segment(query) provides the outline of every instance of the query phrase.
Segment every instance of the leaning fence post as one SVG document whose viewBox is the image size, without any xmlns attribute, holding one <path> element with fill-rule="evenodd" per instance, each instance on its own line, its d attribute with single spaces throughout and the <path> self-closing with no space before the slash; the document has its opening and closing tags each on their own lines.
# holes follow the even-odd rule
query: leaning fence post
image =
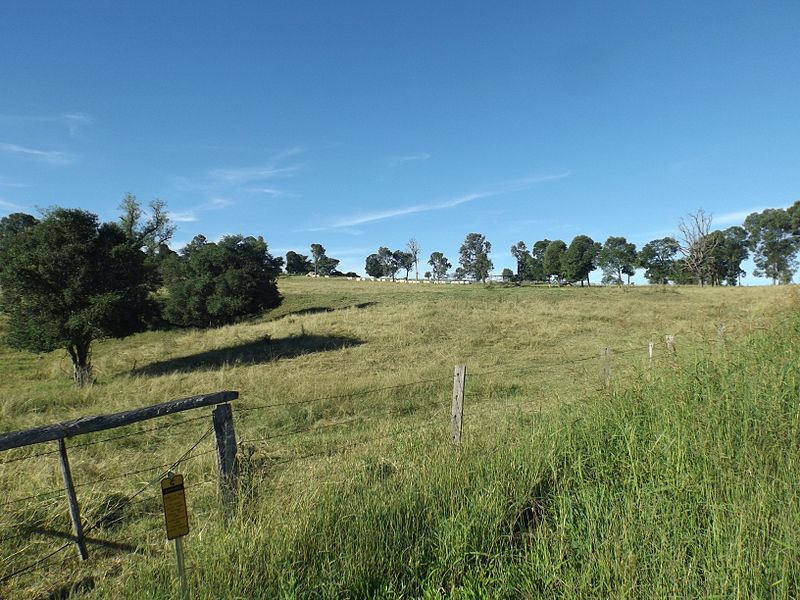
<svg viewBox="0 0 800 600">
<path fill-rule="evenodd" d="M 57 440 L 60 459 L 60 463 L 66 491 L 75 540 L 79 555 L 82 560 L 88 560 L 88 551 L 81 521 L 79 506 L 77 500 L 66 450 L 65 443 L 63 437 Z"/>
<path fill-rule="evenodd" d="M 610 384 L 611 368 L 611 364 L 610 360 L 611 356 L 611 349 L 608 347 L 603 347 L 600 354 L 601 356 L 601 377 L 605 388 L 609 388 Z"/>
<path fill-rule="evenodd" d="M 216 440 L 217 461 L 219 470 L 219 488 L 227 511 L 235 504 L 237 489 L 237 464 L 236 459 L 237 449 L 231 404 L 225 403 L 217 406 L 213 411 L 213 422 Z"/>
<path fill-rule="evenodd" d="M 462 429 L 463 414 L 464 394 L 466 378 L 466 365 L 456 365 L 454 371 L 454 377 L 453 392 L 451 414 L 451 440 L 453 444 L 460 444 Z"/>
</svg>

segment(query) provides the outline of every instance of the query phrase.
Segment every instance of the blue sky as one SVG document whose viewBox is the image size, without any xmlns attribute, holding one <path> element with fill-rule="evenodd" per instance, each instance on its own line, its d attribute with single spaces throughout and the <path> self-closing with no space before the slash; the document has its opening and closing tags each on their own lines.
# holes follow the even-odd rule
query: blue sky
<svg viewBox="0 0 800 600">
<path fill-rule="evenodd" d="M 240 2 L 238 3 L 4 2 L 0 26 L 0 215 L 55 205 L 82 207 L 112 220 L 126 191 L 144 201 L 164 199 L 178 227 L 174 241 L 178 247 L 200 232 L 212 239 L 228 233 L 263 235 L 276 255 L 291 250 L 307 253 L 310 243 L 322 243 L 343 269 L 363 273 L 365 257 L 382 245 L 398 249 L 415 236 L 425 256 L 441 250 L 456 264 L 458 247 L 468 232 L 481 232 L 492 244 L 495 273 L 512 266 L 511 244 L 587 234 L 599 241 L 620 234 L 639 245 L 674 232 L 680 217 L 701 207 L 715 216 L 715 227 L 739 224 L 750 211 L 787 206 L 800 198 L 800 2 L 592 2 Z"/>
</svg>

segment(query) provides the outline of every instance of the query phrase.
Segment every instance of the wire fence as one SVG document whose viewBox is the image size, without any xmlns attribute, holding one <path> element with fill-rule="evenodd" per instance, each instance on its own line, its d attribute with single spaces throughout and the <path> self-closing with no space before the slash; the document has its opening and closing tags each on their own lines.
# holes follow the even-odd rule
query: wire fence
<svg viewBox="0 0 800 600">
<path fill-rule="evenodd" d="M 394 406 L 364 414 L 353 414 L 329 423 L 314 422 L 287 430 L 271 431 L 264 435 L 245 435 L 237 442 L 241 451 L 259 449 L 302 436 L 310 436 L 321 447 L 305 452 L 285 454 L 272 457 L 270 467 L 276 467 L 324 457 L 340 456 L 354 449 L 435 429 L 446 430 L 449 415 L 440 410 L 449 401 L 449 390 L 442 386 L 435 391 L 442 394 L 442 400 L 426 406 L 401 407 Z M 182 464 L 214 452 L 216 448 L 200 449 L 200 445 L 215 431 L 209 427 L 174 461 L 142 467 L 75 484 L 78 489 L 92 488 L 105 483 L 157 472 L 133 493 L 125 496 L 121 503 L 126 505 L 143 500 L 142 496 L 169 473 Z M 321 404 L 338 400 L 366 397 L 453 381 L 453 376 L 448 375 L 336 394 L 283 401 L 250 404 L 246 401 L 236 404 L 236 414 L 243 415 L 245 422 L 251 413 L 302 405 Z M 469 372 L 470 381 L 501 375 L 528 375 L 605 359 L 596 353 L 544 363 L 477 369 Z M 492 395 L 481 390 L 468 393 L 470 418 L 482 417 L 492 412 L 496 413 L 536 406 L 541 410 L 542 398 L 524 397 L 518 401 L 491 402 Z M 86 449 L 97 445 L 177 427 L 187 426 L 209 418 L 205 415 L 125 432 L 71 445 L 70 450 Z M 43 556 L 0 576 L 0 585 L 53 561 L 76 541 L 70 536 L 69 540 L 49 551 Z M 64 488 L 53 488 L 38 493 L 6 500 L 0 503 L 3 508 L 34 502 L 49 502 L 65 493 Z M 57 454 L 58 449 L 5 459 L 0 466 Z M 367 428 L 388 427 L 388 431 L 373 435 L 359 435 L 359 439 L 342 443 L 341 437 L 354 437 L 354 427 L 360 427 L 359 434 L 363 434 Z M 307 482 L 303 477 L 290 481 L 272 481 L 271 489 L 275 491 L 297 486 Z M 622 348 L 614 351 L 613 357 L 638 353 L 646 357 L 647 346 Z M 31 531 L 18 531 L 0 538 L 2 544 L 30 536 Z M 186 485 L 191 490 L 217 482 L 217 478 L 207 477 Z M 103 519 L 93 523 L 85 519 L 84 534 L 104 527 Z M 28 550 L 29 545 L 2 559 L 0 565 L 7 564 Z M 397 418 L 405 416 L 415 419 L 417 423 L 403 424 Z M 421 414 L 426 409 L 431 413 L 426 420 L 419 422 Z M 339 441 L 320 434 L 340 433 Z"/>
</svg>

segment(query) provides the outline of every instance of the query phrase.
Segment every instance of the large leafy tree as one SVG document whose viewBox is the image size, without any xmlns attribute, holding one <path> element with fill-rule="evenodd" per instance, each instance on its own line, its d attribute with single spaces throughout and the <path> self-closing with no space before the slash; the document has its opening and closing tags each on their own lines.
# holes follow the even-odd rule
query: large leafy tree
<svg viewBox="0 0 800 600">
<path fill-rule="evenodd" d="M 709 241 L 712 247 L 706 270 L 707 279 L 712 285 L 738 285 L 740 276 L 745 273 L 741 268 L 741 264 L 749 255 L 747 248 L 747 233 L 742 227 L 732 227 L 722 231 L 714 231 L 709 234 Z"/>
<path fill-rule="evenodd" d="M 745 219 L 744 226 L 749 236 L 749 246 L 753 254 L 753 260 L 756 267 L 753 275 L 769 277 L 775 283 L 787 283 L 791 281 L 797 266 L 795 258 L 798 248 L 798 237 L 791 207 L 789 211 L 782 209 L 767 209 L 759 213 L 752 213 Z"/>
<path fill-rule="evenodd" d="M 660 239 L 650 241 L 643 247 L 638 256 L 638 265 L 645 269 L 645 274 L 650 284 L 666 284 L 675 278 L 675 257 L 678 252 L 679 244 L 677 240 L 671 237 L 665 237 Z"/>
<path fill-rule="evenodd" d="M 597 263 L 603 270 L 605 282 L 612 282 L 622 285 L 622 276 L 627 274 L 628 280 L 630 284 L 630 277 L 635 274 L 635 270 L 637 265 L 637 253 L 635 244 L 627 242 L 626 237 L 610 236 L 603 245 L 598 257 Z"/>
<path fill-rule="evenodd" d="M 325 248 L 320 244 L 316 243 L 312 243 L 310 247 L 315 276 L 319 274 L 319 263 L 321 259 L 325 256 L 326 252 Z"/>
<path fill-rule="evenodd" d="M 245 237 L 238 235 L 225 236 L 217 243 L 208 242 L 204 236 L 197 236 L 176 256 L 169 259 L 165 265 L 165 281 L 168 292 L 164 312 L 169 321 L 182 326 L 219 326 L 278 306 L 282 300 L 276 285 L 278 262 L 270 254 L 263 238 Z"/>
<path fill-rule="evenodd" d="M 394 282 L 398 270 L 400 269 L 399 256 L 399 251 L 392 251 L 387 247 L 379 247 L 377 255 L 382 265 L 382 276 L 390 276 Z"/>
<path fill-rule="evenodd" d="M 24 226 L 2 244 L 0 280 L 2 310 L 8 314 L 7 341 L 13 347 L 34 352 L 46 352 L 61 348 L 66 350 L 72 361 L 74 382 L 82 386 L 92 381 L 90 355 L 93 340 L 109 337 L 123 337 L 143 329 L 148 308 L 149 283 L 145 252 L 118 223 L 100 223 L 96 215 L 81 210 L 56 208 L 46 212 L 41 221 L 19 219 Z"/>
<path fill-rule="evenodd" d="M 563 256 L 567 250 L 567 246 L 565 242 L 561 240 L 554 240 L 547 245 L 542 257 L 542 267 L 544 277 L 550 280 L 555 276 L 558 285 L 561 285 L 563 278 Z"/>
<path fill-rule="evenodd" d="M 436 251 L 431 254 L 428 263 L 432 269 L 432 275 L 435 280 L 440 281 L 446 278 L 448 270 L 452 267 L 452 265 L 442 252 Z"/>
<path fill-rule="evenodd" d="M 384 276 L 384 265 L 379 255 L 374 253 L 366 257 L 365 270 L 368 275 L 375 278 L 379 278 Z"/>
<path fill-rule="evenodd" d="M 459 263 L 465 275 L 484 282 L 486 281 L 493 266 L 492 262 L 489 258 L 489 253 L 491 250 L 491 245 L 482 234 L 476 233 L 468 233 L 464 241 L 459 250 Z"/>
<path fill-rule="evenodd" d="M 600 244 L 595 242 L 589 237 L 585 235 L 579 235 L 574 238 L 570 244 L 567 250 L 562 256 L 562 271 L 564 279 L 570 282 L 580 281 L 582 288 L 584 281 L 590 286 L 589 275 L 596 267 L 596 263 L 597 257 L 600 251 Z"/>
<path fill-rule="evenodd" d="M 406 272 L 405 279 L 408 280 L 410 271 L 414 264 L 414 255 L 410 252 L 406 252 L 401 250 L 397 250 L 394 252 L 396 259 L 397 263 L 402 270 L 403 268 Z"/>
<path fill-rule="evenodd" d="M 311 272 L 315 268 L 307 256 L 289 250 L 286 255 L 286 272 L 291 275 L 305 275 Z"/>
<path fill-rule="evenodd" d="M 527 272 L 530 266 L 531 256 L 524 241 L 520 241 L 511 247 L 511 253 L 517 264 L 516 277 L 519 280 L 527 279 Z"/>
<path fill-rule="evenodd" d="M 531 256 L 526 269 L 526 278 L 535 281 L 544 281 L 549 277 L 545 275 L 543 264 L 544 254 L 551 241 L 547 239 L 536 241 L 530 251 Z"/>
</svg>

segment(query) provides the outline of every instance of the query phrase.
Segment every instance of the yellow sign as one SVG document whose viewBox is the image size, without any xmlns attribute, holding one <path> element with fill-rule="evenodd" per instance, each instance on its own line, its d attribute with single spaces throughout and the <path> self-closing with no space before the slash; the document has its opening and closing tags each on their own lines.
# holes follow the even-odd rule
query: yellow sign
<svg viewBox="0 0 800 600">
<path fill-rule="evenodd" d="M 176 475 L 161 480 L 162 495 L 167 533 L 167 538 L 170 540 L 186 535 L 189 531 L 188 522 L 188 514 L 186 504 L 184 484 L 184 480 L 182 475 Z"/>
</svg>

